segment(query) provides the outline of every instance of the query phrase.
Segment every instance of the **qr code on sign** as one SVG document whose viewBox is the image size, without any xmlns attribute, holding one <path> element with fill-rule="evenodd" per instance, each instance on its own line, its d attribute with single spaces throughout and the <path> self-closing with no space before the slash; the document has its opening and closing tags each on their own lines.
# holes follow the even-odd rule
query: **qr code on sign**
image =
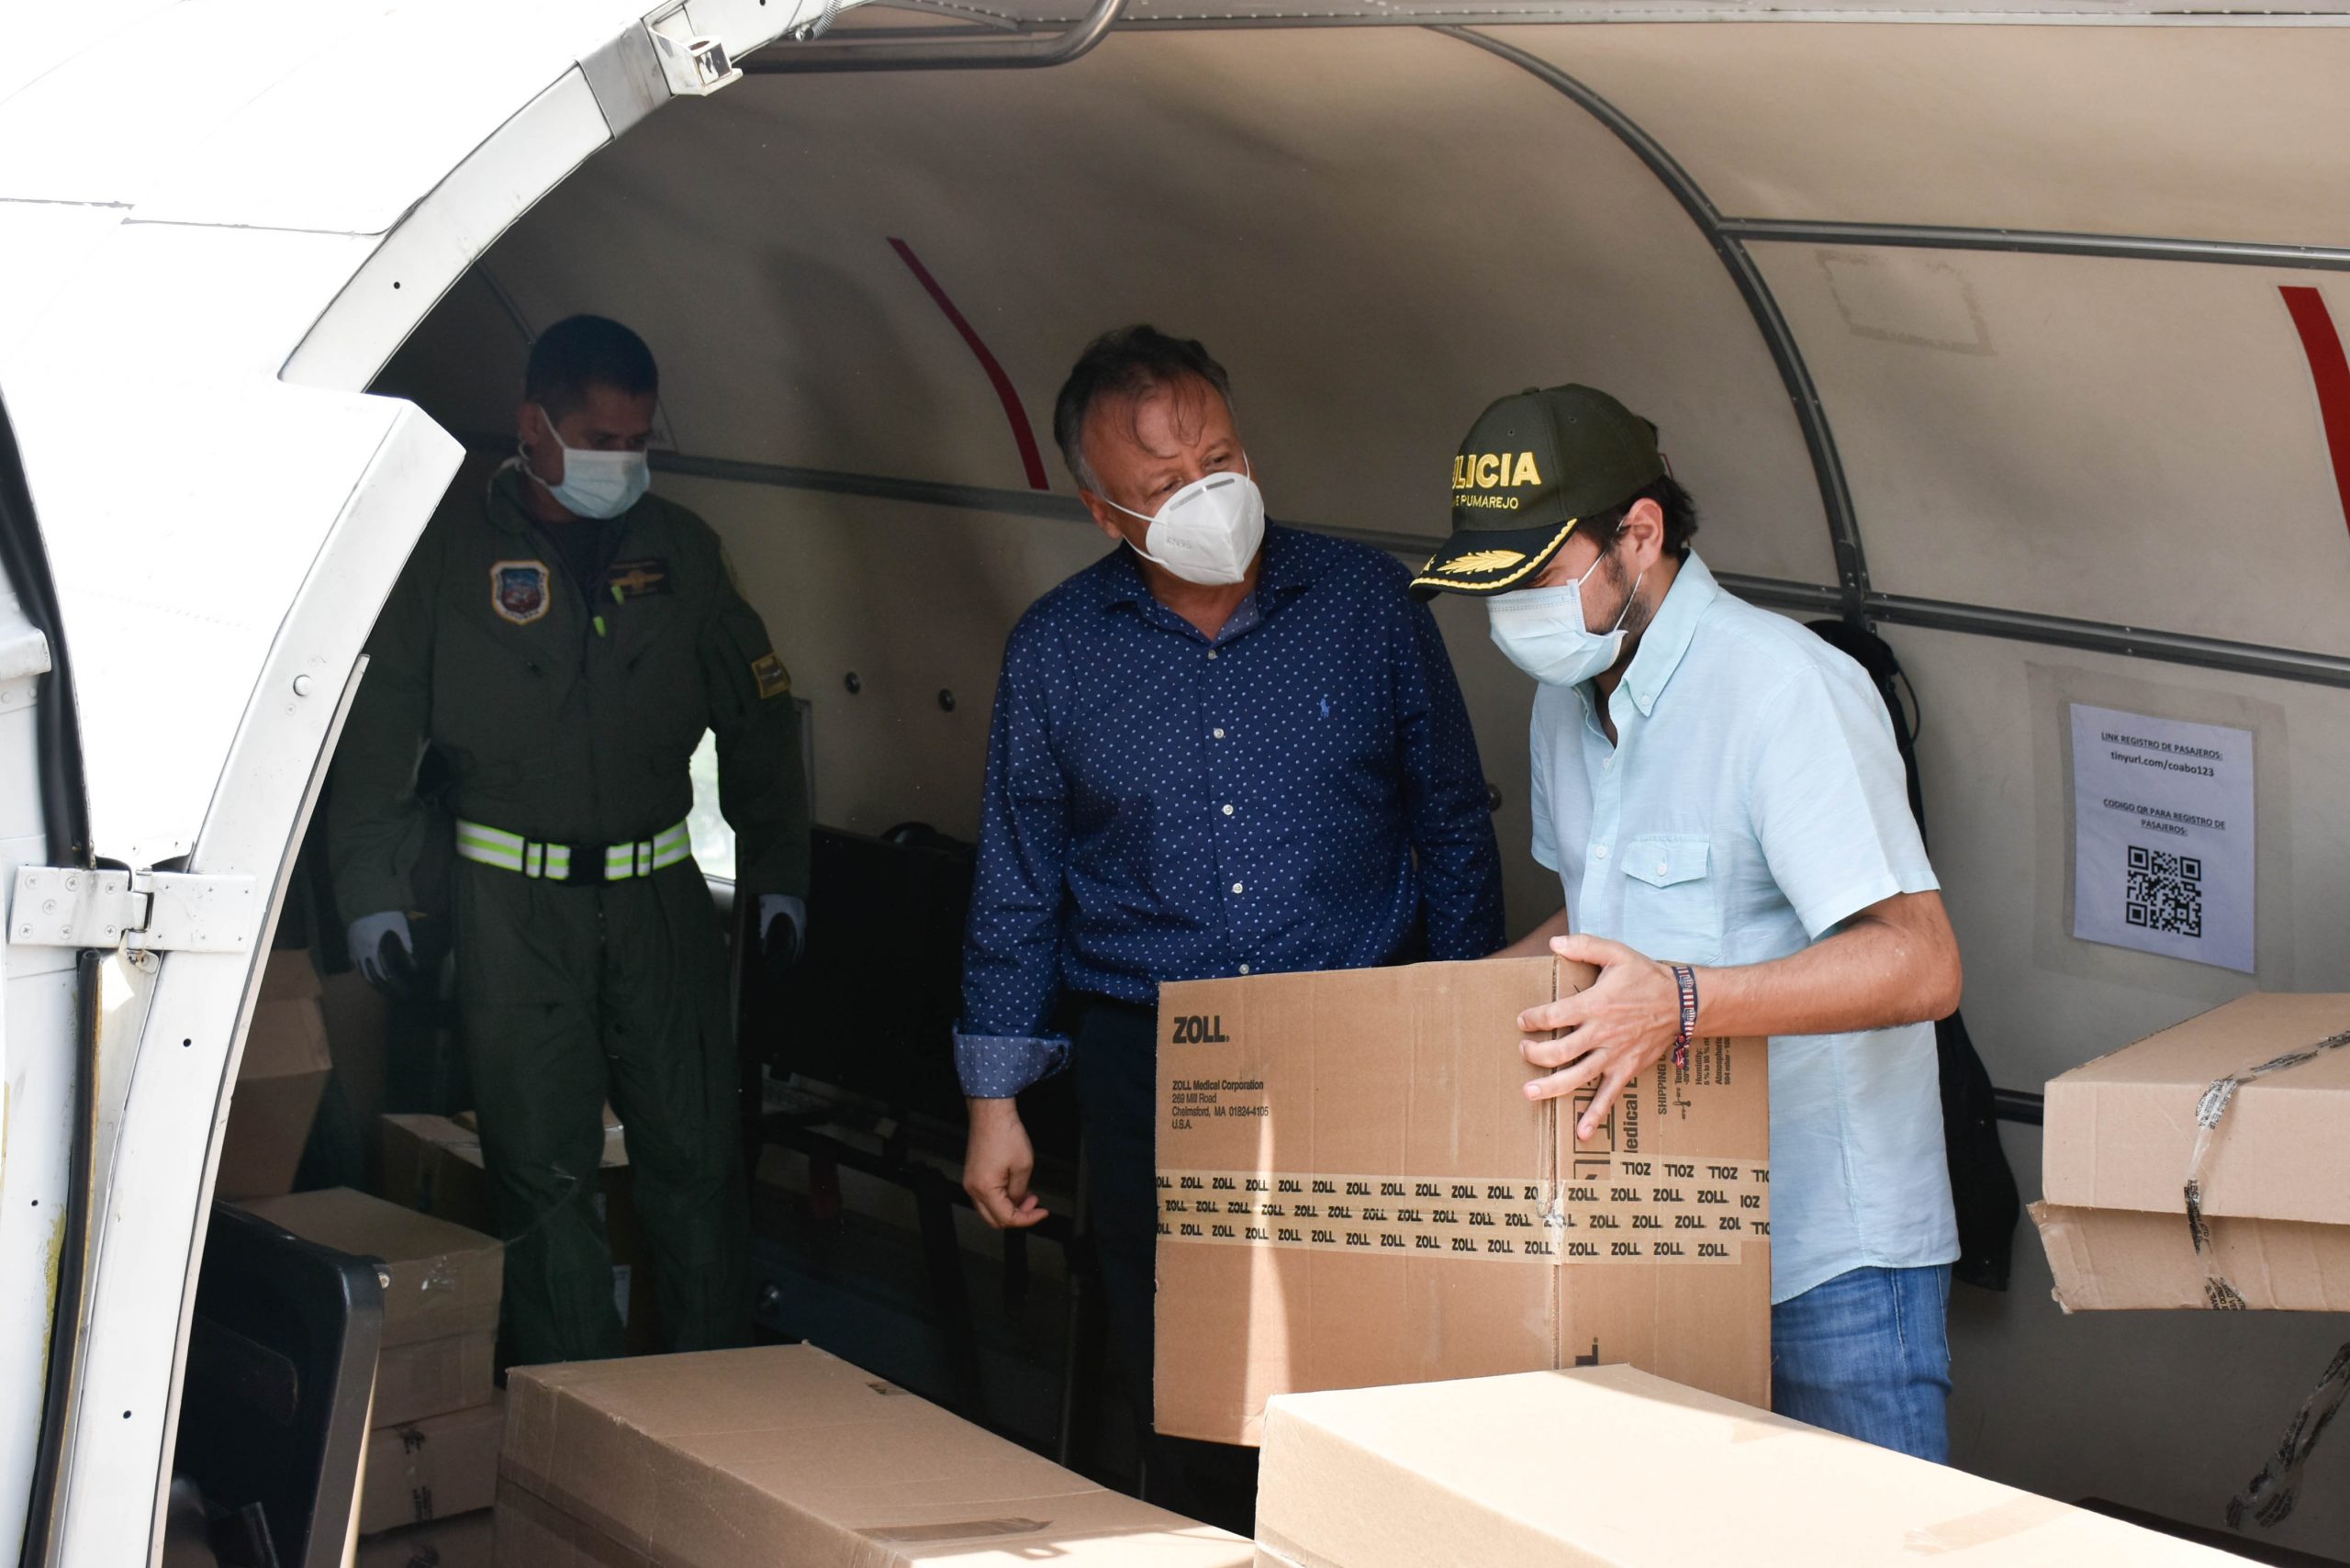
<svg viewBox="0 0 2350 1568">
<path fill-rule="evenodd" d="M 2202 937 L 2202 865 L 2199 858 L 2132 846 L 2127 848 L 2127 883 L 2124 914 L 2129 924 L 2156 933 L 2199 938 Z"/>
</svg>

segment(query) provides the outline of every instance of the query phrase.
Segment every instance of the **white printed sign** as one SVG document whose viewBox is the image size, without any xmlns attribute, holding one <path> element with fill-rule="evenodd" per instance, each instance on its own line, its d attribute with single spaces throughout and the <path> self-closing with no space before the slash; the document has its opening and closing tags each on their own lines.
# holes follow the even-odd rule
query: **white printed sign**
<svg viewBox="0 0 2350 1568">
<path fill-rule="evenodd" d="M 2254 734 L 2246 730 L 2168 720 L 2076 704 L 2070 707 L 2075 801 L 2075 935 L 2081 939 L 2249 972 L 2255 970 Z"/>
</svg>

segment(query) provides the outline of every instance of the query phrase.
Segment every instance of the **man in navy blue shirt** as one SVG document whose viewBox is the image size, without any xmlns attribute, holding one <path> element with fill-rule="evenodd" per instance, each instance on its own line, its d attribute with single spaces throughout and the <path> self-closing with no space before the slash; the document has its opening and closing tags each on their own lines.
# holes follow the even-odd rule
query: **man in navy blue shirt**
<svg viewBox="0 0 2350 1568">
<path fill-rule="evenodd" d="M 1009 639 L 995 700 L 956 1058 L 971 1113 L 964 1185 L 992 1226 L 1031 1226 L 1045 1215 L 1029 1186 L 1034 1155 L 1013 1097 L 1065 1065 L 1073 1070 L 1088 1156 L 1090 1219 L 1102 1266 L 1113 1356 L 1141 1417 L 1148 1423 L 1152 1359 L 1156 1001 L 1161 980 L 1483 958 L 1504 945 L 1499 864 L 1484 779 L 1464 706 L 1437 627 L 1397 561 L 1366 546 L 1264 524 L 1263 505 L 1233 418 L 1226 372 L 1199 345 L 1139 326 L 1108 333 L 1087 348 L 1058 398 L 1054 432 L 1091 516 L 1119 548 L 1033 605 Z M 1147 1449 L 1152 1495 L 1197 1514 L 1221 1514 L 1197 1454 L 1161 1439 Z"/>
</svg>

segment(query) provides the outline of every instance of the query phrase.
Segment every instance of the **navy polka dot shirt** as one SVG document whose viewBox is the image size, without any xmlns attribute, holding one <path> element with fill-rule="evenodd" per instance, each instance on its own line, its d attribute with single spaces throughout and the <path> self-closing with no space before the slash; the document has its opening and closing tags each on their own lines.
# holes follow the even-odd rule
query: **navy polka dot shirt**
<svg viewBox="0 0 2350 1568">
<path fill-rule="evenodd" d="M 956 1059 L 966 1093 L 1007 1097 L 1065 1066 L 1069 1042 L 1050 1024 L 1067 991 L 1154 1005 L 1161 980 L 1486 957 L 1504 944 L 1499 863 L 1481 763 L 1457 683 L 1432 615 L 1407 597 L 1408 574 L 1392 558 L 1366 546 L 1280 527 L 1268 530 L 1258 588 L 1212 642 L 1157 600 L 1123 547 L 1046 595 L 1023 617 L 1007 645 L 992 720 Z"/>
</svg>

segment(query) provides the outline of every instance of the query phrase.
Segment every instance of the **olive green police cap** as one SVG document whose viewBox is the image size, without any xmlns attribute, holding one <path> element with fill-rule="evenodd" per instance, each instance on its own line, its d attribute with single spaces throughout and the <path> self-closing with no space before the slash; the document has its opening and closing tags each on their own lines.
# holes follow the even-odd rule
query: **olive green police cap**
<svg viewBox="0 0 2350 1568">
<path fill-rule="evenodd" d="M 1654 426 L 1605 393 L 1578 384 L 1520 392 L 1496 400 L 1480 415 L 1452 461 L 1452 535 L 1414 579 L 1412 592 L 1423 599 L 1443 590 L 1487 596 L 1527 585 L 1540 574 L 1583 518 L 1614 510 L 1666 473 Z"/>
</svg>

